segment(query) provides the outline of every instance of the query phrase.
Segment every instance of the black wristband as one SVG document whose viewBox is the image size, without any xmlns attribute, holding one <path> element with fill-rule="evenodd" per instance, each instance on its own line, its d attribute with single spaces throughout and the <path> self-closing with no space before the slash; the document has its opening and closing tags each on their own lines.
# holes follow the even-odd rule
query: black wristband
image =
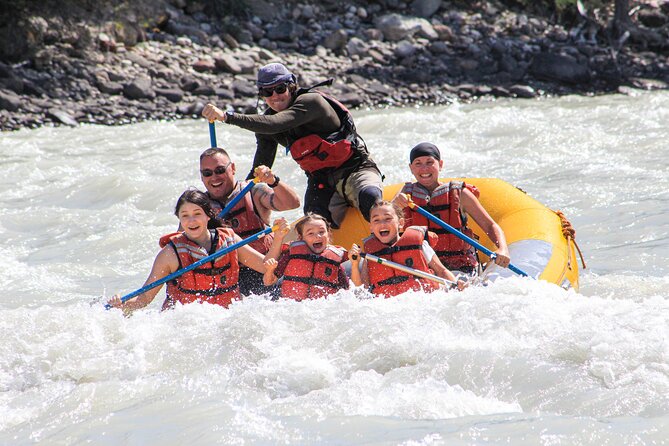
<svg viewBox="0 0 669 446">
<path fill-rule="evenodd" d="M 268 185 L 270 188 L 274 188 L 279 185 L 280 180 L 279 176 L 276 176 L 275 174 L 275 180 L 272 184 L 268 184 Z"/>
</svg>

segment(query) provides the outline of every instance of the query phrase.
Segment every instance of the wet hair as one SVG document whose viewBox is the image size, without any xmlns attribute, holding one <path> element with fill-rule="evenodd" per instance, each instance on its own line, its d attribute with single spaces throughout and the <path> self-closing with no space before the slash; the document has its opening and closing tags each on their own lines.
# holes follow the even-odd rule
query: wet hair
<svg viewBox="0 0 669 446">
<path fill-rule="evenodd" d="M 382 200 L 384 201 L 379 201 L 372 205 L 369 212 L 370 218 L 371 219 L 372 212 L 376 209 L 386 206 L 389 206 L 395 213 L 399 220 L 404 218 L 404 213 L 402 209 L 394 203 L 386 200 Z"/>
<path fill-rule="evenodd" d="M 210 219 L 208 223 L 208 228 L 211 229 L 223 226 L 217 218 L 216 214 L 212 208 L 210 200 L 207 194 L 195 188 L 189 188 L 181 194 L 176 204 L 174 213 L 178 218 L 180 208 L 186 203 L 192 203 L 202 208 L 205 213 Z"/>
<path fill-rule="evenodd" d="M 331 227 L 329 221 L 324 217 L 318 214 L 311 212 L 306 214 L 304 219 L 300 221 L 295 225 L 295 229 L 298 235 L 301 239 L 303 235 L 303 229 L 306 224 L 311 222 L 320 221 L 324 221 L 328 234 L 328 242 L 331 242 L 332 236 L 331 231 Z"/>
<path fill-rule="evenodd" d="M 226 157 L 230 160 L 231 160 L 229 155 L 225 149 L 216 147 L 211 147 L 213 148 L 209 148 L 202 152 L 202 153 L 199 158 L 201 162 L 203 158 L 218 155 L 222 155 Z"/>
</svg>

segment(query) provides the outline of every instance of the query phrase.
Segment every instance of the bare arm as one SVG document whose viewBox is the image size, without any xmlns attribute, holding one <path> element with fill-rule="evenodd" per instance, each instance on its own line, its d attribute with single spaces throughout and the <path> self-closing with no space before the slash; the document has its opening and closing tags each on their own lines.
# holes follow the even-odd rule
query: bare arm
<svg viewBox="0 0 669 446">
<path fill-rule="evenodd" d="M 265 268 L 263 259 L 263 255 L 261 254 L 249 245 L 246 245 L 238 248 L 238 258 L 241 263 L 246 266 L 252 269 L 261 273 L 265 273 Z M 240 239 L 235 241 L 242 241 Z"/>
<path fill-rule="evenodd" d="M 265 260 L 264 265 L 265 263 L 266 270 L 263 277 L 263 284 L 266 286 L 270 286 L 277 282 L 278 278 L 274 273 L 278 265 L 277 259 L 272 258 L 268 258 L 270 259 Z"/>
<path fill-rule="evenodd" d="M 252 191 L 254 203 L 257 209 L 267 213 L 269 218 L 269 214 L 272 210 L 281 211 L 295 209 L 300 206 L 300 201 L 296 192 L 284 182 L 280 181 L 273 189 L 264 185 L 260 187 L 255 187 Z M 258 166 L 254 172 L 256 176 L 262 183 L 271 184 L 275 183 L 276 177 L 270 168 L 266 166 Z"/>
<path fill-rule="evenodd" d="M 290 231 L 290 227 L 285 219 L 286 218 L 275 219 L 274 226 L 279 225 L 279 229 L 274 232 L 274 238 L 273 242 L 265 256 L 263 260 L 273 259 L 278 260 L 280 256 L 282 244 L 285 237 L 288 233 Z"/>
<path fill-rule="evenodd" d="M 171 245 L 166 245 L 159 253 L 155 259 L 150 273 L 143 286 L 147 285 L 163 278 L 178 270 L 179 264 L 178 259 Z M 121 295 L 117 294 L 110 299 L 108 303 L 112 306 L 117 308 L 121 308 L 125 313 L 129 313 L 137 309 L 145 307 L 151 303 L 162 287 L 162 285 L 153 288 L 121 304 Z"/>
<path fill-rule="evenodd" d="M 483 207 L 477 198 L 467 189 L 463 187 L 461 195 L 461 206 L 462 210 L 472 217 L 475 221 L 487 235 L 497 248 L 495 252 L 497 256 L 494 263 L 506 268 L 510 262 L 510 257 L 508 248 L 504 233 L 500 226 L 494 221 Z"/>
</svg>

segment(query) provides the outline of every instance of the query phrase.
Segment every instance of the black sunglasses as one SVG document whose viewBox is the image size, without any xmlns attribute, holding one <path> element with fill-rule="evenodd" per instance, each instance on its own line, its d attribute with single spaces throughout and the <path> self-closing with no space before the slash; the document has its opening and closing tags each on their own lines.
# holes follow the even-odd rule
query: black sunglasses
<svg viewBox="0 0 669 446">
<path fill-rule="evenodd" d="M 225 166 L 218 166 L 212 171 L 211 169 L 207 169 L 201 170 L 201 175 L 204 177 L 210 177 L 215 173 L 216 175 L 220 175 L 224 174 L 232 162 L 230 162 Z"/>
<path fill-rule="evenodd" d="M 270 97 L 276 92 L 277 94 L 281 94 L 285 93 L 288 87 L 288 84 L 284 83 L 273 87 L 264 87 L 259 89 L 259 96 L 264 97 Z"/>
</svg>

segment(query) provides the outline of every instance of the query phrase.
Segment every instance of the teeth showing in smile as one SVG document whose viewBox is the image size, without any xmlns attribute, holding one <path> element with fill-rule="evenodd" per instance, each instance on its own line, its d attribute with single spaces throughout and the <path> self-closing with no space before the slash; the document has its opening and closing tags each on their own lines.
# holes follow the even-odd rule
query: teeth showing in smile
<svg viewBox="0 0 669 446">
<path fill-rule="evenodd" d="M 427 178 L 431 177 L 431 174 L 421 174 L 420 177 L 423 178 Z"/>
<path fill-rule="evenodd" d="M 390 231 L 388 230 L 383 230 L 379 231 L 380 235 L 385 237 L 385 236 L 389 235 Z"/>
</svg>

